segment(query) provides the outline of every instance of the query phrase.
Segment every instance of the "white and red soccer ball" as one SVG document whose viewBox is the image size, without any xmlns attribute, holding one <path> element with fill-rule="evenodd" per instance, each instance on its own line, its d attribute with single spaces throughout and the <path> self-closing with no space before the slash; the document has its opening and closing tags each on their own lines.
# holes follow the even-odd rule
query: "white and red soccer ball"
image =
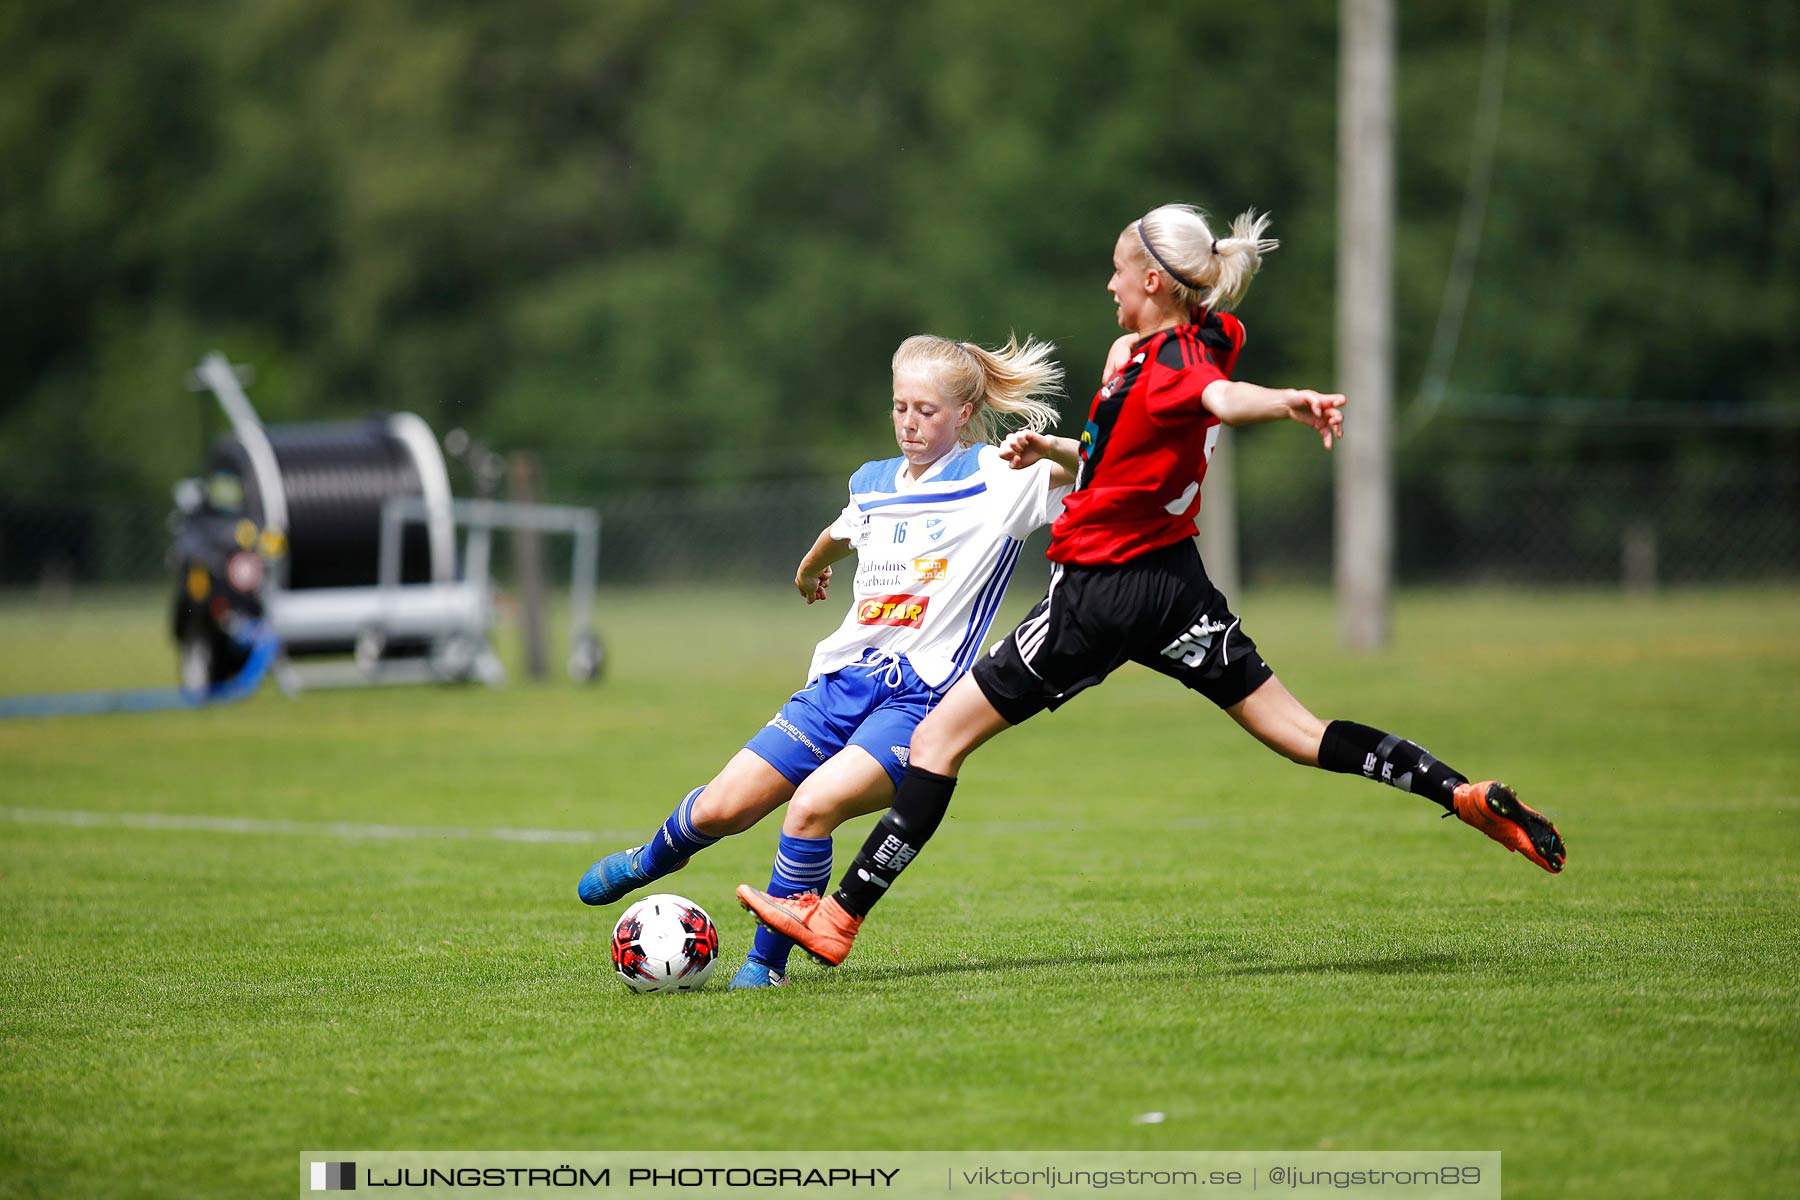
<svg viewBox="0 0 1800 1200">
<path fill-rule="evenodd" d="M 654 894 L 636 901 L 625 910 L 613 930 L 611 951 L 614 968 L 624 983 L 636 992 L 649 993 L 697 990 L 705 984 L 715 968 L 719 954 L 719 933 L 707 913 L 691 900 L 673 894 Z"/>
</svg>

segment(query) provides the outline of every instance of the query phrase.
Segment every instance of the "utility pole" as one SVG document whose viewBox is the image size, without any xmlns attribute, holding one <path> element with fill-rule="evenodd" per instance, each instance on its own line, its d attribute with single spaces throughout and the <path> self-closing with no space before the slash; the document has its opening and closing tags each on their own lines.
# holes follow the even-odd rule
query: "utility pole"
<svg viewBox="0 0 1800 1200">
<path fill-rule="evenodd" d="M 536 529 L 520 527 L 511 534 L 514 571 L 520 594 L 522 633 L 527 676 L 536 681 L 547 679 L 546 594 L 542 532 Z M 507 460 L 508 499 L 517 504 L 535 504 L 540 500 L 538 467 L 534 455 L 516 451 Z"/>
<path fill-rule="evenodd" d="M 1235 472 L 1233 459 L 1235 433 L 1221 425 L 1218 440 L 1208 461 L 1198 525 L 1199 548 L 1207 573 L 1213 584 L 1241 610 L 1244 603 L 1239 589 L 1241 580 Z"/>
<path fill-rule="evenodd" d="M 1394 536 L 1392 446 L 1392 263 L 1394 196 L 1394 12 L 1392 0 L 1340 0 L 1339 137 L 1339 202 L 1336 361 L 1339 388 L 1347 395 L 1346 438 L 1335 450 L 1335 587 L 1340 641 L 1348 649 L 1373 650 L 1385 644 L 1388 634 Z"/>
</svg>

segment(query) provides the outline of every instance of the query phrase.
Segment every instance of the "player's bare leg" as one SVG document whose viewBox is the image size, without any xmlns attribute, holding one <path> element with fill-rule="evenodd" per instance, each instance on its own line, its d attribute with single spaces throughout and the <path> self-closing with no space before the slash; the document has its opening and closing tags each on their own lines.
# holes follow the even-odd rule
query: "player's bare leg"
<svg viewBox="0 0 1800 1200">
<path fill-rule="evenodd" d="M 967 757 L 975 750 L 1011 726 L 995 709 L 972 676 L 964 675 L 914 731 L 911 747 L 910 764 L 943 776 L 954 777 Z"/>
<path fill-rule="evenodd" d="M 1391 734 L 1346 721 L 1321 722 L 1273 676 L 1247 698 L 1226 710 L 1242 727 L 1272 749 L 1295 762 L 1342 773 L 1359 774 L 1426 797 L 1505 846 L 1553 874 L 1562 870 L 1566 857 L 1565 846 L 1553 823 L 1518 799 L 1511 787 L 1493 780 L 1474 783 L 1415 744 Z"/>
<path fill-rule="evenodd" d="M 795 786 L 757 753 L 741 748 L 693 802 L 692 820 L 695 830 L 708 837 L 719 838 L 747 830 L 790 799 L 796 792 Z"/>
<path fill-rule="evenodd" d="M 738 889 L 739 902 L 769 928 L 793 940 L 822 964 L 837 965 L 847 956 L 864 916 L 933 834 L 946 811 L 955 783 L 955 774 L 970 753 L 1009 726 L 983 694 L 971 676 L 964 675 L 917 728 L 911 742 L 909 766 L 889 810 L 869 836 L 833 895 L 822 898 L 805 894 L 783 901 L 744 885 Z"/>
<path fill-rule="evenodd" d="M 1311 713 L 1276 677 L 1272 676 L 1246 698 L 1226 710 L 1231 717 L 1266 746 L 1301 765 L 1318 766 L 1320 746 L 1327 724 Z"/>
<path fill-rule="evenodd" d="M 894 784 L 886 769 L 862 747 L 853 745 L 845 748 L 825 763 L 796 790 L 785 814 L 782 832 L 796 837 L 815 838 L 828 837 L 842 824 L 856 817 L 879 811 L 890 806 L 894 796 Z"/>
<path fill-rule="evenodd" d="M 889 807 L 895 787 L 886 767 L 861 746 L 852 745 L 835 755 L 804 781 L 788 805 L 766 895 L 768 903 L 792 906 L 798 896 L 810 894 L 809 904 L 830 886 L 832 834 L 844 821 Z M 767 926 L 758 930 L 748 956 L 729 986 L 735 990 L 783 985 L 786 981 L 787 960 L 794 942 Z"/>
<path fill-rule="evenodd" d="M 649 843 L 614 852 L 591 865 L 579 881 L 578 894 L 589 905 L 606 905 L 686 865 L 692 853 L 728 835 L 748 829 L 792 796 L 795 786 L 752 750 L 740 750 L 709 783 L 688 793 Z"/>
</svg>

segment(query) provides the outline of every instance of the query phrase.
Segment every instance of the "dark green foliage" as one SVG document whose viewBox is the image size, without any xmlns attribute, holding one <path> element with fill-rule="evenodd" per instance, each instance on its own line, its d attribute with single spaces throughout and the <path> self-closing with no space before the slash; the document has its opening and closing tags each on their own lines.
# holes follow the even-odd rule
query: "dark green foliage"
<svg viewBox="0 0 1800 1200">
<path fill-rule="evenodd" d="M 180 372 L 214 345 L 258 366 L 257 404 L 271 417 L 324 416 L 391 406 L 546 454 L 552 487 L 568 493 L 696 474 L 794 473 L 860 456 L 879 424 L 893 344 L 919 329 L 994 342 L 1016 329 L 1059 342 L 1079 409 L 1112 333 L 1104 288 L 1110 239 L 1138 212 L 1171 198 L 1198 202 L 1220 220 L 1251 206 L 1273 210 L 1283 246 L 1246 304 L 1248 377 L 1328 385 L 1333 357 L 1336 5 L 1192 6 L 1150 16 L 1004 0 L 896 6 L 560 2 L 450 8 L 295 0 L 179 7 L 21 0 L 0 16 L 0 263 L 0 468 L 9 491 L 154 495 L 193 464 L 198 429 Z M 1494 184 L 1452 393 L 1747 404 L 1780 401 L 1796 370 L 1800 85 L 1792 11 L 1772 2 L 1719 10 L 1682 0 L 1613 6 L 1513 6 Z M 1401 15 L 1397 370 L 1403 403 L 1423 371 L 1464 196 L 1488 8 L 1406 5 Z"/>
</svg>

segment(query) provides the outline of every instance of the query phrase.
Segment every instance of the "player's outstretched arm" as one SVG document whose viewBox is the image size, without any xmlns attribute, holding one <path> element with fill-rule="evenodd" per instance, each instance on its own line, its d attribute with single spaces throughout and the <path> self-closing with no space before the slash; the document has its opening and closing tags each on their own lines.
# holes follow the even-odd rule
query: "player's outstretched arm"
<svg viewBox="0 0 1800 1200">
<path fill-rule="evenodd" d="M 1273 389 L 1238 380 L 1217 380 L 1207 386 L 1202 397 L 1203 404 L 1225 424 L 1234 426 L 1289 419 L 1305 425 L 1319 433 L 1327 450 L 1342 436 L 1345 398 L 1342 394 L 1324 394 L 1308 389 Z"/>
<path fill-rule="evenodd" d="M 831 573 L 831 564 L 850 555 L 854 547 L 849 540 L 834 537 L 828 527 L 822 531 L 797 568 L 794 582 L 799 592 L 808 604 L 826 599 Z"/>
<path fill-rule="evenodd" d="M 1078 443 L 1071 439 L 1022 430 L 1010 434 L 999 446 L 1000 457 L 1014 469 L 1023 469 L 1048 458 L 1052 463 L 1050 485 L 1054 488 L 1069 486 L 1074 483 L 1078 469 Z"/>
</svg>

